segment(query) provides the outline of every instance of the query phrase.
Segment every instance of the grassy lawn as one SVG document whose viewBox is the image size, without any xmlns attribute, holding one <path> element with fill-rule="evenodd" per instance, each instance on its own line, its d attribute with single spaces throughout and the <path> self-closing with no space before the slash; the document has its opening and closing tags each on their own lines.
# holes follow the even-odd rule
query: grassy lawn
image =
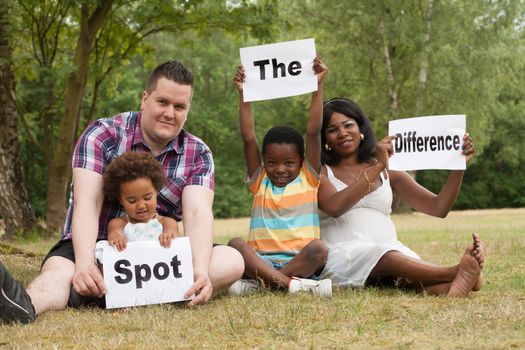
<svg viewBox="0 0 525 350">
<path fill-rule="evenodd" d="M 307 295 L 289 296 L 284 293 L 265 292 L 246 297 L 220 296 L 207 304 L 196 308 L 189 308 L 181 304 L 140 307 L 129 310 L 73 309 L 44 313 L 31 325 L 0 325 L 0 349 L 20 348 L 25 349 L 142 349 L 147 348 L 278 349 L 282 348 L 341 349 L 351 348 L 382 349 L 520 349 L 525 347 L 525 208 L 453 212 L 444 220 L 416 214 L 394 216 L 400 239 L 425 259 L 440 264 L 456 264 L 473 231 L 478 231 L 485 243 L 487 256 L 484 271 L 485 287 L 468 298 L 454 300 L 392 289 L 367 288 L 363 290 L 335 289 L 333 300 L 319 300 Z M 20 242 L 18 246 L 37 255 L 33 258 L 22 254 L 0 255 L 0 259 L 22 283 L 26 284 L 37 274 L 42 256 L 55 241 L 44 242 Z M 231 237 L 245 234 L 249 219 L 231 219 L 216 221 L 216 242 L 226 243 Z"/>
</svg>

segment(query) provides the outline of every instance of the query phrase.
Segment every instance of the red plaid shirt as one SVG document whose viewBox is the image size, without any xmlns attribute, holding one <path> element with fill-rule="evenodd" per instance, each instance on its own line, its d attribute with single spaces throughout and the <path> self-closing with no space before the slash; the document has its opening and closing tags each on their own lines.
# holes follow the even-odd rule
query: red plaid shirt
<svg viewBox="0 0 525 350">
<path fill-rule="evenodd" d="M 163 166 L 167 178 L 167 182 L 158 195 L 158 204 L 157 209 L 160 215 L 172 217 L 178 221 L 182 220 L 182 210 L 181 203 L 183 188 L 188 185 L 200 185 L 214 190 L 214 165 L 211 151 L 203 141 L 191 134 L 182 130 L 178 137 L 170 142 L 156 158 Z M 148 152 L 152 152 L 144 141 L 140 130 L 141 112 L 126 112 L 111 118 L 100 119 L 93 122 L 86 128 L 77 143 L 74 151 L 72 164 L 73 168 L 82 168 L 102 174 L 105 168 L 114 158 L 128 150 Z M 100 214 L 98 239 L 107 239 L 107 224 L 113 218 L 123 216 L 123 210 L 121 206 L 105 200 Z M 65 223 L 62 234 L 62 240 L 70 240 L 72 235 L 71 228 L 73 209 L 73 184 L 71 184 L 69 206 Z"/>
</svg>

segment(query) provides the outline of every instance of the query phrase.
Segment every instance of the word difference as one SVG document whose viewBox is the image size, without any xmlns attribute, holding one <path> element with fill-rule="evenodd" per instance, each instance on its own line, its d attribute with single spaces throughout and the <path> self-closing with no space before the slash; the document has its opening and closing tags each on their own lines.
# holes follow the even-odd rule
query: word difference
<svg viewBox="0 0 525 350">
<path fill-rule="evenodd" d="M 138 289 L 142 288 L 142 283 L 150 280 L 152 276 L 159 280 L 164 280 L 169 277 L 171 270 L 173 271 L 173 277 L 178 279 L 183 277 L 181 272 L 179 272 L 179 267 L 181 263 L 176 254 L 172 259 L 169 265 L 167 263 L 163 262 L 156 263 L 152 268 L 147 264 L 134 265 L 134 270 L 130 269 L 131 265 L 130 261 L 123 259 L 116 261 L 114 265 L 115 272 L 121 274 L 114 277 L 115 281 L 120 284 L 126 284 L 132 281 L 135 275 L 135 280 L 136 288 Z"/>
<path fill-rule="evenodd" d="M 278 63 L 277 58 L 272 58 L 271 63 L 272 70 L 273 74 L 273 78 L 278 78 L 280 73 L 280 77 L 286 77 L 286 72 L 292 76 L 298 76 L 301 72 L 301 63 L 298 61 L 291 61 L 287 67 L 285 63 Z M 264 60 L 260 60 L 252 62 L 254 66 L 259 68 L 260 80 L 266 80 L 266 66 L 271 64 L 269 59 Z"/>
<path fill-rule="evenodd" d="M 394 142 L 394 149 L 395 153 L 407 152 L 420 152 L 453 150 L 459 150 L 461 146 L 461 140 L 458 135 L 434 136 L 416 136 L 416 131 L 410 131 L 402 133 L 396 133 L 397 137 Z"/>
</svg>

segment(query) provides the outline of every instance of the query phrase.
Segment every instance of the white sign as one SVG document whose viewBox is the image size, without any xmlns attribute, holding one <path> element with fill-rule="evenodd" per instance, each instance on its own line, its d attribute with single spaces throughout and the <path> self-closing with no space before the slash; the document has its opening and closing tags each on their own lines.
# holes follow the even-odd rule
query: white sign
<svg viewBox="0 0 525 350">
<path fill-rule="evenodd" d="M 313 70 L 313 62 L 316 55 L 314 38 L 301 40 L 284 42 L 266 45 L 242 48 L 240 50 L 241 63 L 245 71 L 245 82 L 243 88 L 243 96 L 245 102 L 271 99 L 298 95 L 308 93 L 317 90 L 317 79 Z"/>
<path fill-rule="evenodd" d="M 399 135 L 393 142 L 394 152 L 389 161 L 389 169 L 394 170 L 446 169 L 453 170 L 459 170 L 466 169 L 466 163 L 465 156 L 462 149 L 463 139 L 466 129 L 466 120 L 465 115 L 447 115 L 443 116 L 438 116 L 420 117 L 396 120 L 390 121 L 388 135 Z"/>
<path fill-rule="evenodd" d="M 159 240 L 128 242 L 125 250 L 121 252 L 110 246 L 104 247 L 103 258 L 104 264 L 103 269 L 105 282 L 107 287 L 106 304 L 106 309 L 189 300 L 183 295 L 194 283 L 190 241 L 188 237 L 182 237 L 172 240 L 170 249 L 160 246 Z"/>
</svg>

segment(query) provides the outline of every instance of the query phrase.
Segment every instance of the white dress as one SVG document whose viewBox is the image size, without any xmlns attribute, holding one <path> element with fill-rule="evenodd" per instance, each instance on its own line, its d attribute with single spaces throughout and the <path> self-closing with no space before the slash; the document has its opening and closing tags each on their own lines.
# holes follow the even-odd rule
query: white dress
<svg viewBox="0 0 525 350">
<path fill-rule="evenodd" d="M 320 278 L 330 278 L 335 285 L 359 288 L 363 286 L 371 271 L 386 252 L 395 250 L 411 257 L 419 259 L 418 255 L 398 241 L 395 226 L 390 217 L 392 200 L 392 192 L 389 181 L 381 174 L 382 185 L 374 191 L 365 196 L 348 211 L 336 219 L 322 212 L 320 214 L 321 239 L 327 244 L 329 251 L 327 263 Z M 326 166 L 328 178 L 335 188 L 339 191 L 347 187 L 345 183 L 335 177 L 331 168 Z"/>
<path fill-rule="evenodd" d="M 163 232 L 163 227 L 155 215 L 154 218 L 145 223 L 133 223 L 129 222 L 125 225 L 124 230 L 124 234 L 128 242 L 137 241 L 142 241 L 153 240 L 157 239 Z M 103 252 L 104 248 L 109 246 L 108 240 L 101 240 L 96 243 L 95 252 L 95 258 L 101 263 L 103 263 Z"/>
</svg>

